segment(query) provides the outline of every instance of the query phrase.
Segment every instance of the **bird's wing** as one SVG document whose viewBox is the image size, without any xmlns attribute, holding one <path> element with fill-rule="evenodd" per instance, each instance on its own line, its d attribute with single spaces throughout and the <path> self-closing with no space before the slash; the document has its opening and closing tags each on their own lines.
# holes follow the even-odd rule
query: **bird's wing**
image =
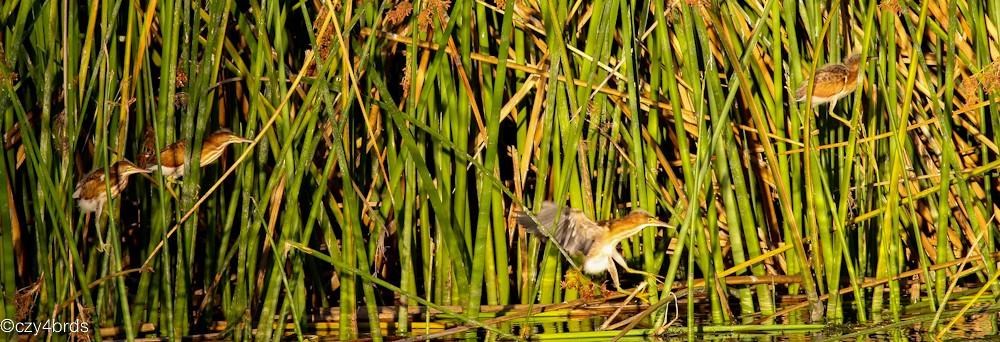
<svg viewBox="0 0 1000 342">
<path fill-rule="evenodd" d="M 843 85 L 846 81 L 848 71 L 847 67 L 841 64 L 828 64 L 816 70 L 815 75 L 814 88 L 814 92 L 813 96 L 817 98 L 823 98 L 832 96 L 838 93 L 843 89 Z M 796 92 L 796 101 L 804 101 L 809 80 L 807 79 L 802 82 Z"/>
<path fill-rule="evenodd" d="M 590 253 L 591 248 L 594 242 L 599 240 L 607 234 L 607 228 L 598 225 L 590 219 L 580 210 L 566 207 L 562 212 L 557 226 L 555 238 L 566 250 L 570 255 L 581 254 L 586 255 Z"/>
<path fill-rule="evenodd" d="M 104 171 L 99 169 L 84 176 L 84 177 L 77 185 L 72 197 L 76 199 L 79 198 L 84 198 L 86 199 L 95 198 L 104 192 Z M 99 181 L 101 186 L 95 187 L 88 187 L 87 184 L 95 181 Z M 114 176 L 113 172 L 111 176 Z"/>
<path fill-rule="evenodd" d="M 848 80 L 847 79 L 848 71 L 845 66 L 837 64 L 823 67 L 822 69 L 817 71 L 817 75 L 814 88 L 814 97 L 824 98 L 833 96 L 841 92 Z"/>
<path fill-rule="evenodd" d="M 161 153 L 160 157 L 161 161 L 161 165 L 176 167 L 184 164 L 185 144 L 183 140 L 174 143 L 165 148 Z"/>
<path fill-rule="evenodd" d="M 522 210 L 517 212 L 517 222 L 526 228 L 528 232 L 537 235 L 543 239 L 547 239 L 554 225 L 558 213 L 556 205 L 551 202 L 544 202 L 541 209 L 538 214 L 535 215 L 538 221 L 537 222 L 526 212 Z"/>
<path fill-rule="evenodd" d="M 517 217 L 518 222 L 530 232 L 544 239 L 553 238 L 562 246 L 569 255 L 588 255 L 592 244 L 606 234 L 607 228 L 598 225 L 591 220 L 580 210 L 565 206 L 560 212 L 558 205 L 552 202 L 545 202 L 535 216 L 541 225 L 538 225 L 525 211 L 519 211 Z"/>
</svg>

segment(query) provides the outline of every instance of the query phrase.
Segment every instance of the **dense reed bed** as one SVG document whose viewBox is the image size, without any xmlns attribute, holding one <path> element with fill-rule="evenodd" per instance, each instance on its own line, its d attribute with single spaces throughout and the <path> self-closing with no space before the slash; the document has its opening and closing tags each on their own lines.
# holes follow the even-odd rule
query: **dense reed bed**
<svg viewBox="0 0 1000 342">
<path fill-rule="evenodd" d="M 535 311 L 573 308 L 602 300 L 604 276 L 581 277 L 553 245 L 540 243 L 515 224 L 513 213 L 555 199 L 598 219 L 615 218 L 641 207 L 676 228 L 646 229 L 619 247 L 632 267 L 659 275 L 666 281 L 624 276 L 626 288 L 650 280 L 640 293 L 651 309 L 638 313 L 649 334 L 666 332 L 668 302 L 696 291 L 710 310 L 705 321 L 695 322 L 690 299 L 680 326 L 712 325 L 767 330 L 774 324 L 899 322 L 908 312 L 931 312 L 927 329 L 944 333 L 961 310 L 997 304 L 998 154 L 1000 119 L 994 100 L 1000 81 L 997 23 L 1000 1 L 799 1 L 795 0 L 509 1 L 135 1 L 71 2 L 14 0 L 0 6 L 0 112 L 5 148 L 0 157 L 0 208 L 0 316 L 23 321 L 82 321 L 96 337 L 179 337 L 218 332 L 236 339 L 312 334 L 318 321 L 335 321 L 340 338 L 424 332 L 434 321 L 415 312 L 435 312 L 460 326 L 439 335 L 475 328 L 489 337 L 514 337 L 509 321 L 487 318 L 507 304 L 509 317 L 528 317 Z M 160 173 L 134 176 L 101 217 L 82 214 L 73 195 L 77 182 L 89 171 L 106 172 L 116 160 L 135 160 L 182 140 L 186 160 L 198 158 L 205 136 L 224 127 L 254 142 L 234 145 L 214 164 L 187 163 L 183 178 L 172 182 Z M 796 89 L 821 67 L 854 53 L 873 58 L 862 66 L 859 88 L 832 108 L 794 101 Z M 364 316 L 392 307 L 389 328 L 381 329 Z M 567 330 L 591 330 L 579 323 Z"/>
</svg>

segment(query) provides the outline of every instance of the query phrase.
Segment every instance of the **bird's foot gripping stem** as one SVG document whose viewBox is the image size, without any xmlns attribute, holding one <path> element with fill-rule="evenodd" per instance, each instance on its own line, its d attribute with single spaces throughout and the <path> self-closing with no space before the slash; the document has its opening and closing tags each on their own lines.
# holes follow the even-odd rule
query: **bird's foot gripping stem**
<svg viewBox="0 0 1000 342">
<path fill-rule="evenodd" d="M 629 273 L 642 275 L 653 280 L 658 283 L 664 283 L 664 277 L 651 273 L 643 271 L 630 268 L 623 258 L 620 254 L 616 254 L 611 257 L 615 262 L 622 266 L 625 272 Z M 609 268 L 609 273 L 611 273 L 613 279 L 617 286 L 617 271 L 612 263 Z"/>
</svg>

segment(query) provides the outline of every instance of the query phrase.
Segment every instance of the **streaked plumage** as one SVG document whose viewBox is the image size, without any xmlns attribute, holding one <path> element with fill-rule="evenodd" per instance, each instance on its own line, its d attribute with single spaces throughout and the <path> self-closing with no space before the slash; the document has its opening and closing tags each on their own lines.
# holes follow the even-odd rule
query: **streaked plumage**
<svg viewBox="0 0 1000 342">
<path fill-rule="evenodd" d="M 595 222 L 591 220 L 580 210 L 568 207 L 561 208 L 553 202 L 545 202 L 536 216 L 541 227 L 524 211 L 517 212 L 517 221 L 530 232 L 544 239 L 550 236 L 572 257 L 582 256 L 584 260 L 582 271 L 591 274 L 598 274 L 608 271 L 616 287 L 620 287 L 614 261 L 630 271 L 623 257 L 618 253 L 617 246 L 621 241 L 630 237 L 648 226 L 668 227 L 666 223 L 658 220 L 645 211 L 637 210 L 619 219 Z"/>
<path fill-rule="evenodd" d="M 152 155 L 148 156 L 144 162 L 147 166 L 148 170 L 155 171 L 158 167 L 164 176 L 173 179 L 177 179 L 184 176 L 184 169 L 186 145 L 182 139 L 164 148 L 160 153 L 159 158 L 160 165 L 157 165 L 156 157 Z M 243 143 L 252 142 L 252 140 L 243 138 L 228 130 L 222 129 L 208 137 L 202 144 L 201 155 L 199 165 L 203 167 L 212 163 L 220 157 L 228 145 L 236 143 Z"/>
<path fill-rule="evenodd" d="M 182 177 L 184 172 L 183 164 L 185 159 L 184 155 L 186 147 L 184 141 L 180 140 L 163 148 L 159 154 L 160 170 L 164 177 L 175 179 Z M 157 169 L 157 161 L 155 156 L 149 156 L 150 159 L 145 162 L 147 170 L 154 171 Z"/>
<path fill-rule="evenodd" d="M 105 174 L 103 168 L 98 168 L 85 175 L 78 183 L 72 197 L 77 200 L 81 212 L 86 213 L 97 212 L 99 219 L 103 208 L 108 199 L 108 192 L 106 189 Z M 111 186 L 110 192 L 113 199 L 128 185 L 128 176 L 132 174 L 141 173 L 149 173 L 150 171 L 142 169 L 127 160 L 122 160 L 114 164 L 109 168 L 108 173 L 110 177 L 107 183 Z"/>
<path fill-rule="evenodd" d="M 860 80 L 861 55 L 856 53 L 847 58 L 841 63 L 833 63 L 825 65 L 816 71 L 815 76 L 813 95 L 809 105 L 814 107 L 826 103 L 831 103 L 831 111 L 835 106 L 837 101 L 842 98 L 855 91 Z M 807 94 L 808 80 L 804 80 L 796 91 L 796 96 L 795 101 L 800 102 L 805 101 Z"/>
</svg>

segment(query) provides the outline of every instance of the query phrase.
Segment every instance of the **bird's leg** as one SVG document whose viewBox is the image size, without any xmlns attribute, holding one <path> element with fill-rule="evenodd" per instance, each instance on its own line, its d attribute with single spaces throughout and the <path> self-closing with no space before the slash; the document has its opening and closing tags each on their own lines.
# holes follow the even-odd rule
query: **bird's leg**
<svg viewBox="0 0 1000 342">
<path fill-rule="evenodd" d="M 104 253 L 107 245 L 103 239 L 103 235 L 101 231 L 101 215 L 103 211 L 103 206 L 109 203 L 107 202 L 98 207 L 96 214 L 95 226 L 95 230 L 98 236 L 99 244 L 97 248 L 99 252 Z"/>
<path fill-rule="evenodd" d="M 607 270 L 609 274 L 617 291 L 623 293 L 628 293 L 622 289 L 620 285 L 619 279 L 616 267 L 615 267 L 614 263 L 609 262 Z"/>
<path fill-rule="evenodd" d="M 169 192 L 175 201 L 179 200 L 179 196 L 169 184 L 167 184 L 166 187 Z M 167 177 L 165 177 L 166 180 L 175 184 L 181 184 L 181 183 L 175 180 L 173 180 Z"/>
<path fill-rule="evenodd" d="M 842 123 L 851 129 L 853 129 L 853 128 L 849 119 L 840 116 L 836 114 L 832 111 L 830 111 L 829 116 Z"/>
<path fill-rule="evenodd" d="M 180 182 L 169 177 L 163 177 L 166 183 L 166 188 L 174 199 L 175 200 L 179 200 L 179 196 L 172 188 L 169 184 L 176 184 L 180 185 Z M 161 185 L 157 180 L 147 173 L 143 173 L 142 175 L 149 180 L 158 187 L 164 187 L 164 185 Z"/>
<path fill-rule="evenodd" d="M 647 272 L 633 269 L 629 267 L 624 259 L 619 253 L 615 253 L 612 257 L 614 261 L 622 266 L 626 272 L 635 274 L 639 274 L 653 279 L 657 281 L 663 283 L 660 279 L 661 277 L 657 275 Z M 614 267 L 612 263 L 610 269 Z"/>
<path fill-rule="evenodd" d="M 83 241 L 86 241 L 88 235 L 89 227 L 89 221 L 91 217 L 91 213 L 87 213 L 86 215 L 85 213 L 85 220 L 83 228 Z"/>
<path fill-rule="evenodd" d="M 617 292 L 628 295 L 631 297 L 637 295 L 634 291 L 628 291 L 622 288 L 621 288 L 617 272 L 617 268 L 612 260 L 616 259 L 618 258 L 612 257 L 608 264 L 608 272 L 615 286 Z M 626 271 L 632 273 L 644 273 L 644 272 L 633 270 L 628 267 L 629 266 L 624 266 Z M 644 293 L 642 294 L 638 294 L 638 297 L 642 299 L 643 301 L 647 301 L 648 293 Z M 645 274 L 652 275 L 647 273 Z"/>
<path fill-rule="evenodd" d="M 173 184 L 174 185 L 180 186 L 184 183 L 178 179 L 177 179 L 164 175 L 163 177 L 164 181 L 164 185 L 167 185 L 169 190 L 170 189 L 169 185 Z"/>
<path fill-rule="evenodd" d="M 850 120 L 842 117 L 834 113 L 833 108 L 834 108 L 837 101 L 832 101 L 830 107 L 829 112 L 829 116 L 833 118 L 847 126 L 851 129 L 852 129 Z"/>
</svg>

